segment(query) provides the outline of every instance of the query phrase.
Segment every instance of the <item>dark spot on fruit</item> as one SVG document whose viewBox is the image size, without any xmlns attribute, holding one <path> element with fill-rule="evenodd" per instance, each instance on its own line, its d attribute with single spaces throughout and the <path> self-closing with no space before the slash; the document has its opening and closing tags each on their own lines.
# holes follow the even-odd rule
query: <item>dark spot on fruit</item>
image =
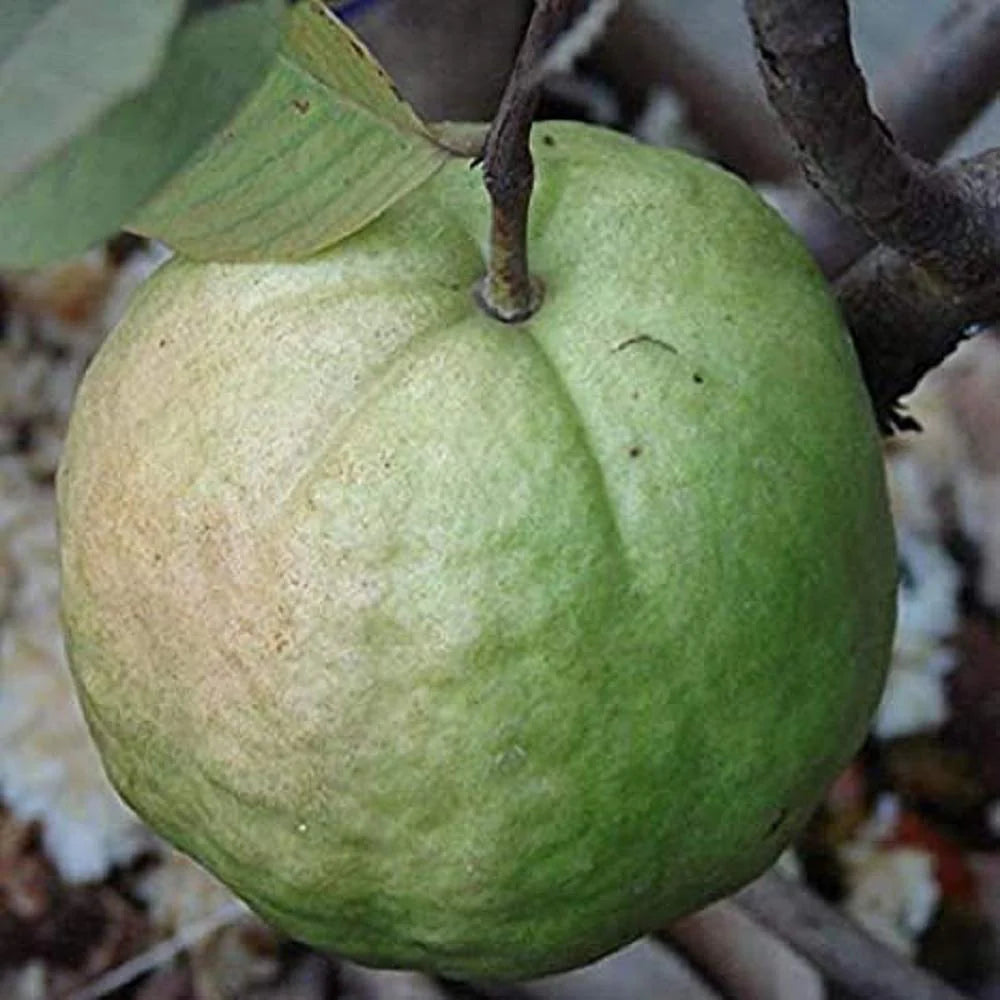
<svg viewBox="0 0 1000 1000">
<path fill-rule="evenodd" d="M 158 553 L 154 553 L 153 558 L 154 563 L 158 563 L 162 562 L 162 554 Z"/>
<path fill-rule="evenodd" d="M 699 373 L 695 372 L 692 377 L 694 383 L 701 385 L 705 381 L 703 376 Z"/>
<path fill-rule="evenodd" d="M 284 635 L 279 635 L 275 637 L 274 644 L 275 651 L 280 653 L 286 650 L 290 646 L 290 641 L 288 637 Z"/>
<path fill-rule="evenodd" d="M 166 346 L 167 342 L 166 338 L 163 338 L 159 340 L 158 344 L 159 348 L 163 348 Z"/>
<path fill-rule="evenodd" d="M 309 100 L 302 98 L 297 98 L 292 100 L 292 105 L 299 114 L 304 114 L 308 112 L 311 106 Z"/>
<path fill-rule="evenodd" d="M 639 457 L 642 452 L 642 447 L 638 445 L 634 445 L 629 448 L 628 453 L 630 457 L 635 458 Z"/>
<path fill-rule="evenodd" d="M 640 398 L 640 394 L 638 390 L 634 390 L 631 394 L 631 398 L 634 400 L 638 400 Z"/>
<path fill-rule="evenodd" d="M 729 323 L 733 323 L 733 318 L 731 314 L 727 313 L 723 317 L 725 322 Z"/>
<path fill-rule="evenodd" d="M 641 344 L 648 344 L 657 346 L 673 354 L 678 354 L 677 348 L 668 342 L 643 334 L 628 339 L 617 344 L 613 349 L 616 353 L 629 347 Z"/>
<path fill-rule="evenodd" d="M 550 135 L 544 135 L 542 139 L 544 145 L 551 147 L 555 147 L 556 143 L 555 139 Z"/>
<path fill-rule="evenodd" d="M 790 811 L 787 808 L 783 807 L 771 823 L 766 834 L 769 837 L 775 834 L 778 829 L 787 817 Z"/>
</svg>

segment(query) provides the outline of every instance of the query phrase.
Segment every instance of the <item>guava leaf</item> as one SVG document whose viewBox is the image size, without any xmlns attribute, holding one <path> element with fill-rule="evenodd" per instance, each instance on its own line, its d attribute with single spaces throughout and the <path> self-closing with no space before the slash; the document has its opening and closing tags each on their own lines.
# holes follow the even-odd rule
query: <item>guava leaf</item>
<svg viewBox="0 0 1000 1000">
<path fill-rule="evenodd" d="M 0 196 L 0 267 L 32 267 L 79 252 L 115 229 L 163 186 L 226 122 L 266 73 L 280 41 L 283 4 L 280 0 L 244 0 L 223 5 L 188 6 L 188 16 L 172 35 L 157 74 L 148 86 L 105 111 L 71 142 L 19 177 Z M 31 26 L 29 17 L 15 16 L 15 27 Z M 119 58 L 117 43 L 104 57 L 109 61 Z"/>
<path fill-rule="evenodd" d="M 433 174 L 451 153 L 432 130 L 420 120 L 361 42 L 317 0 L 304 0 L 292 10 L 283 43 L 267 77 L 234 118 L 165 188 L 130 219 L 128 228 L 158 238 L 192 258 L 236 260 L 303 257 L 352 234 Z"/>
<path fill-rule="evenodd" d="M 6 0 L 0 23 L 0 135 L 5 136 L 0 161 L 0 195 L 16 181 L 18 177 L 71 141 L 118 102 L 137 93 L 154 79 L 171 37 L 184 11 L 184 0 L 160 0 L 156 3 L 121 4 L 120 0 Z"/>
</svg>

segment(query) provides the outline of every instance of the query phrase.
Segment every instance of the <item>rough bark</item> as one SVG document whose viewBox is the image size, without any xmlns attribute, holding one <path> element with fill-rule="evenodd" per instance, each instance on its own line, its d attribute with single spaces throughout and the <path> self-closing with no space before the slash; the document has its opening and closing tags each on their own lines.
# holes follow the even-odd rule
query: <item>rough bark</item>
<svg viewBox="0 0 1000 1000">
<path fill-rule="evenodd" d="M 932 161 L 941 157 L 990 104 L 1000 89 L 1000 0 L 977 0 L 955 6 L 917 47 L 884 73 L 874 84 L 875 103 L 898 143 L 911 154 Z M 867 232 L 813 189 L 794 183 L 774 193 L 774 200 L 798 230 L 827 275 L 833 279 L 843 273 L 873 245 Z"/>
<path fill-rule="evenodd" d="M 1000 169 L 996 152 L 947 168 L 934 167 L 902 150 L 869 103 L 866 84 L 852 52 L 847 0 L 745 0 L 768 94 L 797 147 L 807 178 L 834 206 L 857 221 L 879 246 L 843 277 L 837 290 L 859 352 L 880 423 L 887 430 L 908 424 L 898 409 L 899 397 L 912 389 L 921 376 L 950 353 L 968 327 L 1000 317 Z"/>
</svg>

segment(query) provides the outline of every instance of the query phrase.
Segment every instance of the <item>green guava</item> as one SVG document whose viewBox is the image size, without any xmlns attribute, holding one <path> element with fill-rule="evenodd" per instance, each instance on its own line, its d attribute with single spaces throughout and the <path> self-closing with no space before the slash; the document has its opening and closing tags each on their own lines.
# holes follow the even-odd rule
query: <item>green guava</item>
<svg viewBox="0 0 1000 1000">
<path fill-rule="evenodd" d="M 59 479 L 64 617 L 70 659 L 83 706 L 113 783 L 152 827 L 209 868 L 263 916 L 299 939 L 371 964 L 415 967 L 467 978 L 518 979 L 581 964 L 741 886 L 776 859 L 862 738 L 882 686 L 894 621 L 896 563 L 876 426 L 850 343 L 822 280 L 793 234 L 744 184 L 716 167 L 583 125 L 551 124 L 534 130 L 538 180 L 531 220 L 531 267 L 547 289 L 541 311 L 521 326 L 491 320 L 474 303 L 490 215 L 480 176 L 456 162 L 358 235 L 303 263 L 170 264 L 145 285 L 81 385 Z"/>
</svg>

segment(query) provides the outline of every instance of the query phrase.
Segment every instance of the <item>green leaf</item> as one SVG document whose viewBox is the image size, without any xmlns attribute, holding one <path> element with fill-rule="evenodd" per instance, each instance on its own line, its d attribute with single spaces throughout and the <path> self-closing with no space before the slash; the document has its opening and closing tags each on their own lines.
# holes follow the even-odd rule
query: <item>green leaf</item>
<svg viewBox="0 0 1000 1000">
<path fill-rule="evenodd" d="M 149 87 L 109 109 L 67 147 L 19 179 L 0 198 L 0 267 L 28 267 L 77 253 L 119 227 L 229 121 L 236 109 L 265 75 L 280 41 L 282 0 L 243 0 L 192 14 L 172 36 L 158 74 Z M 107 59 L 117 58 L 117 47 L 108 49 Z"/>
<path fill-rule="evenodd" d="M 213 138 L 191 164 L 130 219 L 129 228 L 161 239 L 191 257 L 202 259 L 251 259 L 304 257 L 353 233 L 430 176 L 451 154 L 402 98 L 360 41 L 316 0 L 303 0 L 292 12 L 282 48 L 266 79 L 228 126 Z"/>
<path fill-rule="evenodd" d="M 172 35 L 184 11 L 184 0 L 158 0 L 154 3 L 122 3 L 118 0 L 5 0 L 0 21 L 0 134 L 4 137 L 0 160 L 0 194 L 11 187 L 20 175 L 68 143 L 114 105 L 144 88 L 155 76 Z"/>
</svg>

